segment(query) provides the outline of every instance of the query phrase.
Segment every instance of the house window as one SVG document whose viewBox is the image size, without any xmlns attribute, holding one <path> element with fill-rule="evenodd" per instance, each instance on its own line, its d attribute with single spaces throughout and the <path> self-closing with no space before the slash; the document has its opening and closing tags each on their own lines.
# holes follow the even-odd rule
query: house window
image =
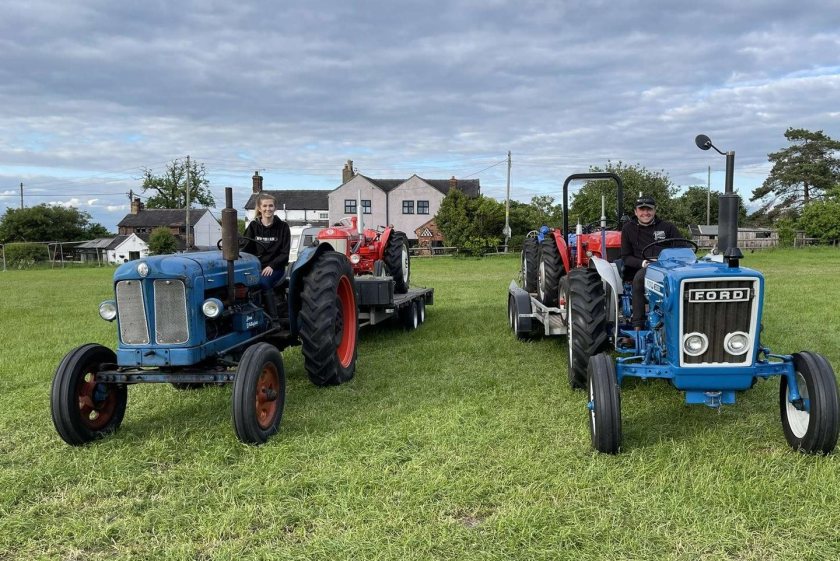
<svg viewBox="0 0 840 561">
<path fill-rule="evenodd" d="M 354 199 L 345 199 L 344 204 L 344 210 L 345 214 L 355 214 L 357 210 L 357 201 Z"/>
<path fill-rule="evenodd" d="M 362 204 L 363 214 L 371 214 L 372 212 L 371 208 L 372 210 L 371 200 L 362 200 L 361 202 Z"/>
<path fill-rule="evenodd" d="M 412 200 L 407 200 L 402 202 L 402 213 L 405 214 L 414 214 L 414 201 Z"/>
<path fill-rule="evenodd" d="M 417 214 L 422 214 L 429 215 L 429 200 L 417 200 Z"/>
<path fill-rule="evenodd" d="M 329 214 L 327 213 L 319 213 L 319 218 L 322 219 L 327 219 L 329 218 Z"/>
</svg>

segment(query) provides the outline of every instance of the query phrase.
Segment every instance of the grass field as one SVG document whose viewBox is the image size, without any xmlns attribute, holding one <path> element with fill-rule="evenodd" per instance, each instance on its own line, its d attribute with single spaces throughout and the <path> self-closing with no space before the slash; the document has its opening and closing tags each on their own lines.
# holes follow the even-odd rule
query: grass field
<svg viewBox="0 0 840 561">
<path fill-rule="evenodd" d="M 506 324 L 506 288 L 517 267 L 516 257 L 413 260 L 413 283 L 435 287 L 437 304 L 428 308 L 427 322 L 415 333 L 378 327 L 362 334 L 356 379 L 341 387 L 317 388 L 308 383 L 297 347 L 284 351 L 289 390 L 281 431 L 262 448 L 238 443 L 230 421 L 230 387 L 183 392 L 166 385 L 132 386 L 125 420 L 118 434 L 87 447 L 71 448 L 58 439 L 49 416 L 49 385 L 56 366 L 68 350 L 87 341 L 115 345 L 115 326 L 98 319 L 97 304 L 109 297 L 111 269 L 0 272 L 0 559 L 98 560 L 103 559 L 473 559 L 477 560 L 624 559 L 840 559 L 840 456 L 812 457 L 790 451 L 783 437 L 778 412 L 778 381 L 763 382 L 720 411 L 683 404 L 681 395 L 662 383 L 627 383 L 623 389 L 624 452 L 616 457 L 596 455 L 590 447 L 584 395 L 566 385 L 564 339 L 517 342 Z M 819 351 L 840 371 L 840 252 L 828 249 L 749 253 L 744 263 L 767 273 L 764 341 L 774 352 Z"/>
</svg>

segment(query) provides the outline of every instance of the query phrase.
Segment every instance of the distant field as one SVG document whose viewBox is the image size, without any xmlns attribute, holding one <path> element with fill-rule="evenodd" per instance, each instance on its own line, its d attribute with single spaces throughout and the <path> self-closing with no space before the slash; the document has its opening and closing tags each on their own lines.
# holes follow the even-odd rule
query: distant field
<svg viewBox="0 0 840 561">
<path fill-rule="evenodd" d="M 378 327 L 362 335 L 356 379 L 339 387 L 317 388 L 308 383 L 297 347 L 283 352 L 290 390 L 280 432 L 262 448 L 239 444 L 230 422 L 230 387 L 181 392 L 163 384 L 131 387 L 126 418 L 118 434 L 80 450 L 63 444 L 53 429 L 49 411 L 49 384 L 58 362 L 69 349 L 86 342 L 115 343 L 115 326 L 98 319 L 97 303 L 110 297 L 112 268 L 0 272 L 0 560 L 25 559 L 95 560 L 114 559 L 552 560 L 557 559 L 840 559 L 840 456 L 808 457 L 789 450 L 779 421 L 777 380 L 759 384 L 721 412 L 684 404 L 680 394 L 661 383 L 628 382 L 622 393 L 625 452 L 615 457 L 596 455 L 590 447 L 584 395 L 567 387 L 563 339 L 517 342 L 506 324 L 506 289 L 517 268 L 516 256 L 480 259 L 413 259 L 413 283 L 435 287 L 435 305 L 428 308 L 427 322 L 413 333 Z M 748 253 L 744 264 L 764 271 L 767 279 L 763 341 L 777 354 L 809 349 L 822 352 L 840 371 L 840 251 L 831 248 Z"/>
</svg>

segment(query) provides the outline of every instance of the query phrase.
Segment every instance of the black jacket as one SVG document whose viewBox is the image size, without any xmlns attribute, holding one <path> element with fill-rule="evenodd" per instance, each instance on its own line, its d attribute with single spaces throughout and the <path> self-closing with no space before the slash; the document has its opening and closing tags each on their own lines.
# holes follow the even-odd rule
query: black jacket
<svg viewBox="0 0 840 561">
<path fill-rule="evenodd" d="M 263 243 L 262 245 L 249 241 L 242 250 L 258 256 L 263 268 L 270 266 L 275 270 L 284 268 L 288 264 L 290 249 L 290 229 L 287 223 L 275 216 L 272 223 L 269 227 L 264 226 L 259 218 L 250 222 L 246 228 L 244 236 Z"/>
<path fill-rule="evenodd" d="M 639 223 L 637 218 L 633 217 L 630 221 L 626 222 L 622 228 L 621 245 L 621 254 L 625 267 L 636 270 L 642 268 L 642 250 L 649 244 L 656 240 L 670 238 L 682 238 L 683 236 L 673 224 L 656 217 L 650 225 L 644 226 Z M 657 256 L 664 246 L 653 246 L 647 252 L 648 256 L 653 257 Z"/>
</svg>

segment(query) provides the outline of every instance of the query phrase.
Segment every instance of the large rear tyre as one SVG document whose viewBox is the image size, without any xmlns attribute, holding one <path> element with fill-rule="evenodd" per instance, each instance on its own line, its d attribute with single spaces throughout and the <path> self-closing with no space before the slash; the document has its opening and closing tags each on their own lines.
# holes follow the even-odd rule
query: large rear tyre
<svg viewBox="0 0 840 561">
<path fill-rule="evenodd" d="M 589 359 L 608 347 L 607 317 L 604 288 L 600 277 L 595 269 L 577 268 L 571 270 L 562 289 L 569 291 L 566 295 L 568 360 L 568 372 L 570 387 L 575 388 L 585 388 L 586 384 Z"/>
<path fill-rule="evenodd" d="M 303 278 L 303 288 L 301 296 L 301 308 L 298 318 L 304 364 L 310 381 L 319 386 L 344 383 L 354 377 L 357 353 L 358 326 L 358 309 L 355 296 L 353 271 L 348 260 L 343 254 L 329 251 L 320 255 Z"/>
<path fill-rule="evenodd" d="M 269 437 L 277 432 L 283 413 L 285 400 L 286 382 L 281 354 L 276 347 L 264 342 L 247 347 L 240 360 L 234 380 L 232 395 L 233 424 L 238 439 L 243 443 L 257 445 L 265 443 Z"/>
<path fill-rule="evenodd" d="M 555 238 L 550 235 L 542 241 L 539 254 L 538 281 L 538 297 L 541 302 L 547 306 L 556 306 L 558 299 L 558 288 L 561 277 L 564 275 L 563 263 L 557 247 Z"/>
<path fill-rule="evenodd" d="M 383 259 L 386 267 L 395 282 L 394 287 L 395 293 L 402 294 L 406 293 L 409 287 L 410 269 L 410 261 L 408 249 L 407 237 L 403 232 L 393 231 L 389 238 L 384 252 Z"/>
<path fill-rule="evenodd" d="M 615 454 L 619 452 L 622 440 L 620 390 L 618 386 L 614 364 L 610 356 L 604 352 L 590 358 L 588 362 L 588 377 L 589 401 L 587 405 L 589 414 L 590 430 L 592 445 L 599 453 Z"/>
<path fill-rule="evenodd" d="M 97 344 L 85 344 L 71 351 L 64 357 L 57 369 L 52 382 L 50 398 L 52 420 L 59 435 L 66 443 L 76 446 L 101 438 L 117 430 L 123 419 L 127 403 L 127 389 L 125 385 L 98 383 L 94 381 L 94 375 L 99 372 L 104 364 L 116 365 L 116 356 L 112 350 Z"/>
<path fill-rule="evenodd" d="M 793 355 L 795 372 L 798 390 L 802 401 L 795 404 L 789 401 L 789 384 L 787 376 L 782 376 L 780 386 L 780 408 L 782 427 L 788 444 L 795 450 L 811 454 L 827 454 L 833 451 L 836 445 L 840 428 L 840 401 L 835 374 L 829 362 L 821 354 L 804 351 Z"/>
<path fill-rule="evenodd" d="M 537 239 L 529 237 L 524 239 L 521 257 L 522 277 L 525 290 L 530 293 L 536 293 L 538 288 L 538 279 L 540 247 Z"/>
</svg>

